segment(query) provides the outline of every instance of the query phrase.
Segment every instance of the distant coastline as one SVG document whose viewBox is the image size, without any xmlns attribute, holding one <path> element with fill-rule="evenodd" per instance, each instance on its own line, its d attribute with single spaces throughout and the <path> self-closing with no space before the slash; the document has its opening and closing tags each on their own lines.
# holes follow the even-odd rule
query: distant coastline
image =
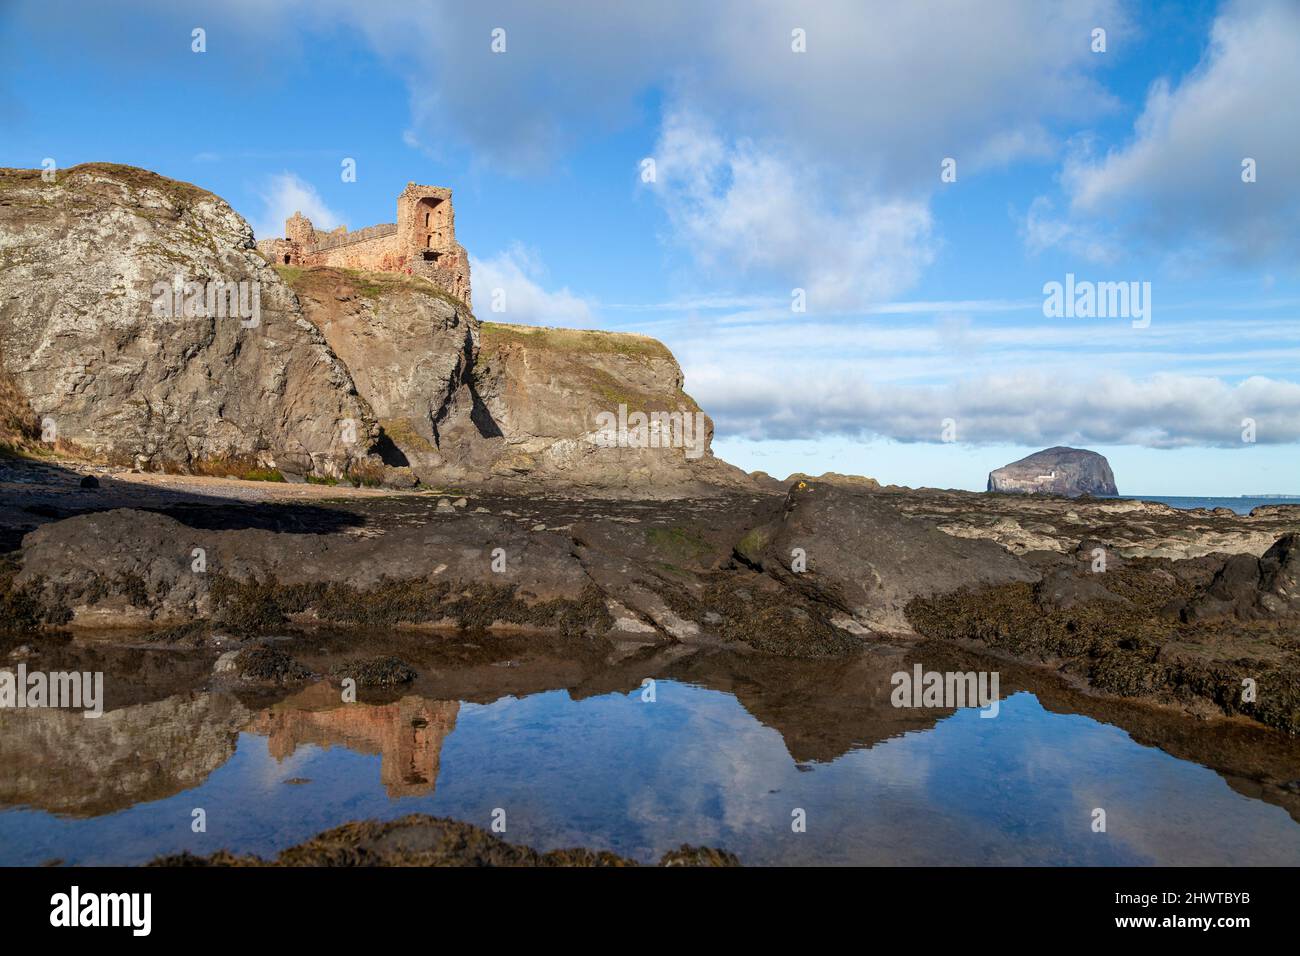
<svg viewBox="0 0 1300 956">
<path fill-rule="evenodd" d="M 1294 504 L 1300 505 L 1300 495 L 1283 495 L 1279 494 L 1226 496 L 1188 496 L 1130 495 L 1106 496 L 1113 497 L 1117 500 L 1135 500 L 1159 502 L 1180 510 L 1189 510 L 1197 508 L 1212 509 L 1218 507 L 1228 508 L 1239 514 L 1247 514 L 1256 507 L 1263 505 Z"/>
</svg>

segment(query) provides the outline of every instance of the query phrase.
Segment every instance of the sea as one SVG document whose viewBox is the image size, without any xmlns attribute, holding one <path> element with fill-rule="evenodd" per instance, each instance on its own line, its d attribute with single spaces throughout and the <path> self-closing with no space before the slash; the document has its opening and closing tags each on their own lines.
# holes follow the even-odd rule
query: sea
<svg viewBox="0 0 1300 956">
<path fill-rule="evenodd" d="M 1120 495 L 1115 498 L 1126 500 L 1136 500 L 1160 502 L 1181 510 L 1189 510 L 1199 508 L 1210 509 L 1222 507 L 1231 509 L 1239 514 L 1247 514 L 1256 507 L 1263 505 L 1300 505 L 1300 496 L 1267 495 L 1255 496 L 1215 497 L 1140 495 Z"/>
</svg>

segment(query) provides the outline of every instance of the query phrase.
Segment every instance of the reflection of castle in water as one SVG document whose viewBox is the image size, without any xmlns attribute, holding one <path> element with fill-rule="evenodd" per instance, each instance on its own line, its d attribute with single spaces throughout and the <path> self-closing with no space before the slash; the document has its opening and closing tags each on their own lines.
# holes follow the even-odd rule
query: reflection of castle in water
<svg viewBox="0 0 1300 956">
<path fill-rule="evenodd" d="M 455 701 L 434 701 L 411 695 L 389 704 L 342 703 L 338 689 L 323 681 L 255 715 L 246 731 L 268 737 L 268 752 L 279 761 L 291 756 L 299 746 L 312 745 L 327 748 L 338 744 L 356 752 L 381 754 L 381 781 L 390 798 L 431 794 L 435 789 L 443 740 L 454 728 L 460 704 Z"/>
</svg>

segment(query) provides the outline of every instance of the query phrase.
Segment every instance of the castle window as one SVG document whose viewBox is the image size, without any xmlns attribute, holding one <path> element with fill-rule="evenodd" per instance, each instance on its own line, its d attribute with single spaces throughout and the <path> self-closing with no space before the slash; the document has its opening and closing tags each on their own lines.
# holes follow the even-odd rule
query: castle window
<svg viewBox="0 0 1300 956">
<path fill-rule="evenodd" d="M 291 258 L 290 254 L 285 254 L 283 258 L 286 265 L 290 263 Z"/>
<path fill-rule="evenodd" d="M 425 217 L 425 221 L 424 226 L 425 224 L 426 229 L 430 226 L 431 218 L 431 213 L 426 212 Z"/>
</svg>

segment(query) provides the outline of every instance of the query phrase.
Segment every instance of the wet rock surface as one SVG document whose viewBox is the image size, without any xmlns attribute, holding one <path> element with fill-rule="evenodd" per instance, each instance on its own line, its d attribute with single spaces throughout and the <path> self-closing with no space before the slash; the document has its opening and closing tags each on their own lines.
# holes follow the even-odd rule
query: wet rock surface
<svg viewBox="0 0 1300 956">
<path fill-rule="evenodd" d="M 1207 620 L 1230 615 L 1246 620 L 1294 615 L 1300 610 L 1300 534 L 1292 532 L 1283 536 L 1258 559 L 1249 554 L 1232 555 L 1215 573 L 1214 579 L 1181 608 L 1181 616 L 1186 621 Z"/>
<path fill-rule="evenodd" d="M 409 683 L 415 679 L 416 671 L 399 658 L 391 656 L 350 660 L 342 662 L 331 669 L 331 676 L 341 680 L 346 679 L 354 680 L 359 687 L 390 687 Z"/>
<path fill-rule="evenodd" d="M 907 607 L 907 618 L 921 635 L 962 645 L 980 645 L 1006 657 L 1049 665 L 1096 692 L 1155 701 L 1199 715 L 1242 715 L 1294 735 L 1300 731 L 1300 618 L 1279 603 L 1277 614 L 1258 614 L 1260 561 L 1249 554 L 1176 561 L 1160 558 L 1134 559 L 1113 568 L 1069 556 L 1036 583 L 1014 583 L 913 600 Z M 1234 588 L 1235 604 L 1222 598 L 1227 587 Z"/>
<path fill-rule="evenodd" d="M 296 683 L 307 679 L 312 676 L 311 672 L 288 655 L 283 649 L 262 643 L 248 647 L 236 653 L 231 662 L 233 671 L 245 680 L 280 685 Z"/>
<path fill-rule="evenodd" d="M 421 815 L 412 815 L 388 822 L 371 821 L 348 823 L 282 852 L 273 861 L 221 852 L 205 857 L 186 854 L 155 859 L 152 866 L 314 866 L 337 867 L 363 866 L 616 867 L 637 866 L 636 862 L 606 851 L 594 851 L 582 848 L 554 850 L 543 853 L 505 841 L 483 829 L 460 821 Z M 739 866 L 738 858 L 722 850 L 684 846 L 663 856 L 658 866 Z"/>
<path fill-rule="evenodd" d="M 586 643 L 603 656 L 712 647 L 761 656 L 808 660 L 849 658 L 880 642 L 939 639 L 1061 669 L 1096 692 L 1147 699 L 1192 713 L 1242 716 L 1292 732 L 1300 726 L 1295 533 L 1300 509 L 1269 507 L 1249 516 L 1173 509 L 1146 502 L 977 494 L 797 481 L 787 493 L 641 502 L 559 494 L 528 496 L 471 494 L 452 501 L 440 495 L 333 491 L 328 497 L 234 501 L 158 489 L 152 510 L 113 507 L 133 486 L 106 479 L 96 511 L 80 503 L 73 482 L 31 485 L 24 507 L 0 509 L 0 520 L 34 526 L 0 571 L 7 648 L 50 628 L 137 627 L 119 640 L 167 647 L 227 650 L 327 627 L 548 635 Z M 1241 700 L 1242 681 L 1250 678 L 1264 691 L 1256 701 Z M 266 680 L 302 679 L 290 663 Z M 195 572 L 196 548 L 206 556 L 204 570 Z M 368 659 L 359 645 L 348 660 Z"/>
<path fill-rule="evenodd" d="M 837 485 L 796 481 L 779 518 L 746 534 L 737 545 L 738 554 L 790 587 L 850 616 L 857 626 L 881 633 L 910 633 L 903 609 L 914 596 L 999 583 L 1037 580 L 1038 574 L 1012 554 L 990 541 L 957 537 L 940 532 L 924 519 L 903 515 L 884 496 L 851 492 Z"/>
</svg>

